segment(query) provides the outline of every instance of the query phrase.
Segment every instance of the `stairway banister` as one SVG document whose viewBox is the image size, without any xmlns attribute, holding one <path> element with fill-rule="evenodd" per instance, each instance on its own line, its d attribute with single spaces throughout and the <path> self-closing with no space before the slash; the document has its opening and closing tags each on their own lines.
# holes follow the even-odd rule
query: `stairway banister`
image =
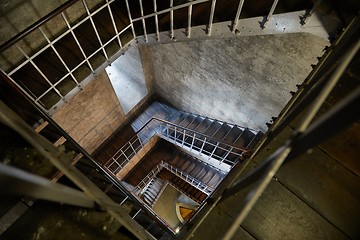
<svg viewBox="0 0 360 240">
<path fill-rule="evenodd" d="M 111 159 L 117 154 L 129 143 L 135 139 L 138 138 L 138 134 L 145 128 L 149 126 L 147 125 L 154 121 L 158 121 L 166 124 L 171 125 L 177 128 L 181 128 L 182 129 L 204 137 L 209 141 L 210 140 L 216 141 L 215 142 L 230 146 L 230 147 L 243 151 L 244 153 L 249 152 L 249 149 L 242 147 L 237 146 L 231 143 L 227 143 L 221 140 L 216 139 L 207 135 L 196 131 L 179 125 L 170 121 L 156 117 L 152 117 L 147 121 L 146 121 L 144 125 L 137 131 L 135 133 L 130 139 L 130 140 L 123 145 L 116 153 L 112 155 Z M 105 165 L 109 162 L 107 161 L 104 165 Z"/>
<path fill-rule="evenodd" d="M 233 144 L 227 143 L 221 140 L 216 139 L 207 135 L 196 131 L 188 128 L 186 127 L 181 126 L 175 123 L 157 117 L 153 117 L 150 119 L 155 120 L 171 125 L 175 127 L 183 129 L 202 136 L 207 138 L 209 140 L 213 140 L 213 141 L 227 145 L 242 151 L 244 152 L 248 152 L 249 150 L 249 149 L 237 146 Z"/>
</svg>

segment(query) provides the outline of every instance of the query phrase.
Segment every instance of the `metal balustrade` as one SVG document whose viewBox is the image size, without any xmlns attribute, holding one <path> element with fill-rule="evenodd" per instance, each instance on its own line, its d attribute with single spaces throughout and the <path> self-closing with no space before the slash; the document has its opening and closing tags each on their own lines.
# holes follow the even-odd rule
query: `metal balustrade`
<svg viewBox="0 0 360 240">
<path fill-rule="evenodd" d="M 181 147 L 186 147 L 190 151 L 195 151 L 201 155 L 206 156 L 207 160 L 213 159 L 217 160 L 219 165 L 226 164 L 232 167 L 237 163 L 244 151 L 247 151 L 247 149 L 234 146 L 228 144 L 217 140 L 215 140 L 210 137 L 192 130 L 184 128 L 180 126 L 175 126 L 171 124 L 167 123 L 161 123 L 159 135 L 160 137 Z M 226 158 L 231 154 L 237 160 L 233 161 Z M 224 154 L 221 155 L 217 155 L 216 152 L 218 150 Z M 211 151 L 208 151 L 206 147 L 210 147 Z"/>
<path fill-rule="evenodd" d="M 161 164 L 161 166 L 177 176 L 188 183 L 192 186 L 204 193 L 208 195 L 210 195 L 214 190 L 213 188 L 208 186 L 190 175 L 171 165 L 167 163 L 162 161 Z"/>
<path fill-rule="evenodd" d="M 90 9 L 86 0 L 79 0 L 63 4 L 55 11 L 41 19 L 8 41 L 0 47 L 0 55 L 9 49 L 14 53 L 15 49 L 19 51 L 16 55 L 22 59 L 13 66 L 8 67 L 4 66 L 0 66 L 2 70 L 12 82 L 36 104 L 44 110 L 51 113 L 55 111 L 57 106 L 64 104 L 72 96 L 78 91 L 82 89 L 84 84 L 82 81 L 88 76 L 97 72 L 99 67 L 91 61 L 94 57 L 104 56 L 104 63 L 100 66 L 103 68 L 114 60 L 113 56 L 118 56 L 121 54 L 113 53 L 107 49 L 110 45 L 116 43 L 117 47 L 117 52 L 126 51 L 128 46 L 140 37 L 145 39 L 145 42 L 149 42 L 150 30 L 145 21 L 154 17 L 155 27 L 155 36 L 157 42 L 161 41 L 161 36 L 167 36 L 164 41 L 172 40 L 176 41 L 174 30 L 179 30 L 174 23 L 174 11 L 183 9 L 187 9 L 187 15 L 185 33 L 186 38 L 192 38 L 192 30 L 195 26 L 192 23 L 194 19 L 192 12 L 194 6 L 205 3 L 210 3 L 209 15 L 209 19 L 208 23 L 205 27 L 205 36 L 212 36 L 212 31 L 217 0 L 195 0 L 175 5 L 173 0 L 169 0 L 169 7 L 164 9 L 158 10 L 158 0 L 153 0 L 153 12 L 145 15 L 144 10 L 143 1 L 139 0 L 140 17 L 133 18 L 131 11 L 134 11 L 133 5 L 130 5 L 128 0 L 123 1 L 126 7 L 128 25 L 119 27 L 115 20 L 113 6 L 115 0 L 107 0 L 103 2 L 94 10 Z M 64 69 L 64 73 L 58 80 L 49 79 L 38 64 L 34 59 L 49 49 L 53 51 Z M 60 54 L 57 44 L 62 41 L 65 37 L 69 37 L 74 40 L 82 58 L 74 68 L 68 64 L 65 57 Z M 35 92 L 25 83 L 13 76 L 29 64 L 33 67 L 39 77 L 39 81 L 44 82 L 44 88 L 39 92 Z M 85 46 L 79 39 L 79 35 L 75 30 L 84 25 L 89 22 L 95 34 L 99 47 L 90 53 L 86 52 Z M 96 25 L 95 18 L 102 10 L 107 10 L 113 32 L 109 39 L 103 39 L 100 33 L 102 28 Z M 40 32 L 40 36 L 45 40 L 45 44 L 40 44 L 34 52 L 28 53 L 20 46 L 19 41 L 26 40 L 26 37 L 33 32 Z M 44 31 L 42 26 L 57 16 L 60 16 L 66 29 L 60 33 L 56 33 L 58 36 L 51 39 Z M 74 6 L 76 2 L 81 2 L 85 16 L 80 17 L 74 22 L 70 21 L 66 15 L 66 11 Z M 245 1 L 239 0 L 239 4 L 231 7 L 237 8 L 235 17 L 231 24 L 230 32 L 236 33 L 242 9 Z M 261 29 L 265 29 L 273 14 L 279 0 L 274 0 L 268 13 L 258 27 Z M 170 25 L 168 33 L 164 32 L 160 32 L 160 17 L 165 14 L 169 14 Z M 141 21 L 143 35 L 139 36 L 136 35 L 137 30 L 133 24 Z M 75 88 L 63 90 L 60 86 L 69 82 L 72 81 Z M 313 14 L 305 14 L 302 18 L 302 22 L 306 23 Z M 85 71 L 86 76 L 76 76 L 78 71 Z M 130 32 L 131 38 L 125 41 L 121 37 L 128 36 Z M 7 62 L 6 54 L 2 56 Z M 89 70 L 80 70 L 85 68 Z"/>
<path fill-rule="evenodd" d="M 133 157 L 137 154 L 152 137 L 156 135 L 181 147 L 184 147 L 190 151 L 193 151 L 203 156 L 209 161 L 215 161 L 219 165 L 226 165 L 230 169 L 238 162 L 244 152 L 248 152 L 248 149 L 229 144 L 213 138 L 202 133 L 197 132 L 194 130 L 189 129 L 163 119 L 153 117 L 146 122 L 131 139 L 120 148 L 104 165 L 105 169 L 115 175 L 130 162 Z M 216 154 L 217 150 L 222 152 L 221 156 Z M 232 160 L 227 159 L 228 155 L 232 155 Z M 206 147 L 213 148 L 209 152 Z M 204 162 L 204 159 L 199 160 Z M 198 146 L 200 142 L 201 147 Z M 213 166 L 215 164 L 209 164 Z"/>
<path fill-rule="evenodd" d="M 214 188 L 210 187 L 193 177 L 181 170 L 163 161 L 160 162 L 153 170 L 149 172 L 147 176 L 134 188 L 133 193 L 137 195 L 140 195 L 144 193 L 152 180 L 156 177 L 159 172 L 164 168 L 183 180 L 192 186 L 196 188 L 202 192 L 208 195 L 210 195 L 214 190 Z"/>
<path fill-rule="evenodd" d="M 61 101 L 66 102 L 66 95 L 70 92 L 64 93 L 59 89 L 60 85 L 71 79 L 80 91 L 83 87 L 81 82 L 85 79 L 78 78 L 74 73 L 84 66 L 88 68 L 91 73 L 95 73 L 97 67 L 91 63 L 91 59 L 96 55 L 100 53 L 104 56 L 109 65 L 111 61 L 110 52 L 106 48 L 115 41 L 118 43 L 118 51 L 125 50 L 134 38 L 134 30 L 130 40 L 125 42 L 121 39 L 130 28 L 134 29 L 131 23 L 119 29 L 115 22 L 114 15 L 111 5 L 115 0 L 108 0 L 95 10 L 91 12 L 85 0 L 82 0 L 83 6 L 87 15 L 77 21 L 77 23 L 72 24 L 66 15 L 66 9 L 73 7 L 71 5 L 56 14 L 53 14 L 52 18 L 42 21 L 41 25 L 31 29 L 27 29 L 26 34 L 22 34 L 22 38 L 14 40 L 12 38 L 1 47 L 0 54 L 14 45 L 25 59 L 16 65 L 9 68 L 1 66 L 2 70 L 13 83 L 35 103 L 44 110 L 48 112 L 54 105 L 49 105 L 43 101 L 51 92 L 55 92 Z M 37 57 L 48 49 L 52 50 L 65 69 L 65 74 L 58 80 L 54 82 L 53 79 L 49 79 L 34 60 Z M 27 64 L 31 64 L 34 68 L 47 83 L 46 89 L 40 93 L 35 93 L 24 83 L 20 80 L 14 78 L 15 74 L 24 68 Z M 79 62 L 75 67 L 71 68 L 64 57 L 59 54 L 59 51 L 55 45 L 63 39 L 70 36 L 74 40 L 84 59 Z M 75 30 L 82 26 L 88 20 L 90 21 L 100 46 L 90 54 L 86 54 L 83 44 L 79 41 L 79 37 Z M 111 20 L 112 25 L 115 34 L 108 40 L 104 42 L 99 33 L 99 29 L 96 25 L 93 19 L 102 9 L 108 9 L 108 13 Z M 20 40 L 25 39 L 28 34 L 39 31 L 47 43 L 40 45 L 38 50 L 30 54 L 25 52 L 23 48 L 18 43 Z M 49 36 L 42 30 L 42 25 L 56 16 L 62 16 L 63 24 L 68 27 L 63 33 L 51 40 Z"/>
<path fill-rule="evenodd" d="M 154 179 L 161 170 L 162 170 L 163 166 L 160 164 L 158 164 L 155 168 L 150 171 L 138 185 L 134 188 L 133 193 L 137 195 L 139 195 L 143 194 L 146 190 L 148 186 L 152 179 Z"/>
</svg>

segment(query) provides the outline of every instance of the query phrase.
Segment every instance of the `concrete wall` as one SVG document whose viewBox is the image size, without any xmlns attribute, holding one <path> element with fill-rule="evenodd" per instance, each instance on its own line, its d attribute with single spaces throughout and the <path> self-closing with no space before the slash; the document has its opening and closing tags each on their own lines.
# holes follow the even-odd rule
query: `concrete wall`
<svg viewBox="0 0 360 240">
<path fill-rule="evenodd" d="M 137 47 L 133 46 L 122 56 L 117 59 L 109 66 L 105 68 L 111 83 L 114 89 L 120 103 L 125 114 L 128 114 L 131 110 L 134 107 L 148 94 L 148 90 L 142 66 L 140 55 Z"/>
<path fill-rule="evenodd" d="M 72 98 L 70 102 L 64 106 L 51 117 L 65 130 L 86 150 L 91 153 L 117 129 L 125 120 L 124 114 L 122 110 L 119 102 L 105 71 L 103 71 L 80 92 Z"/>
<path fill-rule="evenodd" d="M 273 116 L 277 116 L 291 96 L 289 92 L 296 90 L 296 84 L 302 83 L 312 69 L 310 65 L 317 62 L 317 57 L 322 55 L 322 51 L 327 42 L 321 38 L 308 34 L 292 34 L 257 36 L 185 42 L 148 46 L 142 46 L 141 51 L 145 50 L 149 60 L 153 64 L 154 88 L 157 93 L 181 110 L 192 112 L 244 126 L 266 131 L 266 124 Z"/>
</svg>

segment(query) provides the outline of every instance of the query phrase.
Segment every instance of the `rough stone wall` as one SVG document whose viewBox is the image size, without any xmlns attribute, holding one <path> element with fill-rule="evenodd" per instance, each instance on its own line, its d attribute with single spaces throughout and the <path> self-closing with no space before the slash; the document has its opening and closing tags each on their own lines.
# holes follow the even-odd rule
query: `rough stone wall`
<svg viewBox="0 0 360 240">
<path fill-rule="evenodd" d="M 324 47 L 327 43 L 324 39 L 308 34 L 292 34 L 257 36 L 185 42 L 157 45 L 140 48 L 140 50 L 146 48 L 153 65 L 153 74 L 155 81 L 155 91 L 176 107 L 182 110 L 192 112 L 236 124 L 265 131 L 266 127 L 265 123 L 269 121 L 272 116 L 277 116 L 291 97 L 290 91 L 296 91 L 296 85 L 303 82 L 311 70 L 311 65 L 317 62 L 317 57 L 322 55 Z"/>
<path fill-rule="evenodd" d="M 80 92 L 71 99 L 71 100 L 52 116 L 55 121 L 66 131 L 86 150 L 91 153 L 104 141 L 124 122 L 125 118 L 119 102 L 105 71 L 103 71 Z"/>
</svg>

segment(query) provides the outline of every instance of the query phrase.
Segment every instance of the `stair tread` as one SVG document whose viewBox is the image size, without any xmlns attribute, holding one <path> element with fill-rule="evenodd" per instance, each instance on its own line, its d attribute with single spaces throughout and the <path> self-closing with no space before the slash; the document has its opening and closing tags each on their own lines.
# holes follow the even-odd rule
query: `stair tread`
<svg viewBox="0 0 360 240">
<path fill-rule="evenodd" d="M 246 148 L 250 142 L 251 142 L 255 135 L 255 134 L 251 132 L 248 128 L 246 128 L 239 137 L 234 143 L 234 145 L 235 145 L 239 146 L 244 147 Z"/>
</svg>

